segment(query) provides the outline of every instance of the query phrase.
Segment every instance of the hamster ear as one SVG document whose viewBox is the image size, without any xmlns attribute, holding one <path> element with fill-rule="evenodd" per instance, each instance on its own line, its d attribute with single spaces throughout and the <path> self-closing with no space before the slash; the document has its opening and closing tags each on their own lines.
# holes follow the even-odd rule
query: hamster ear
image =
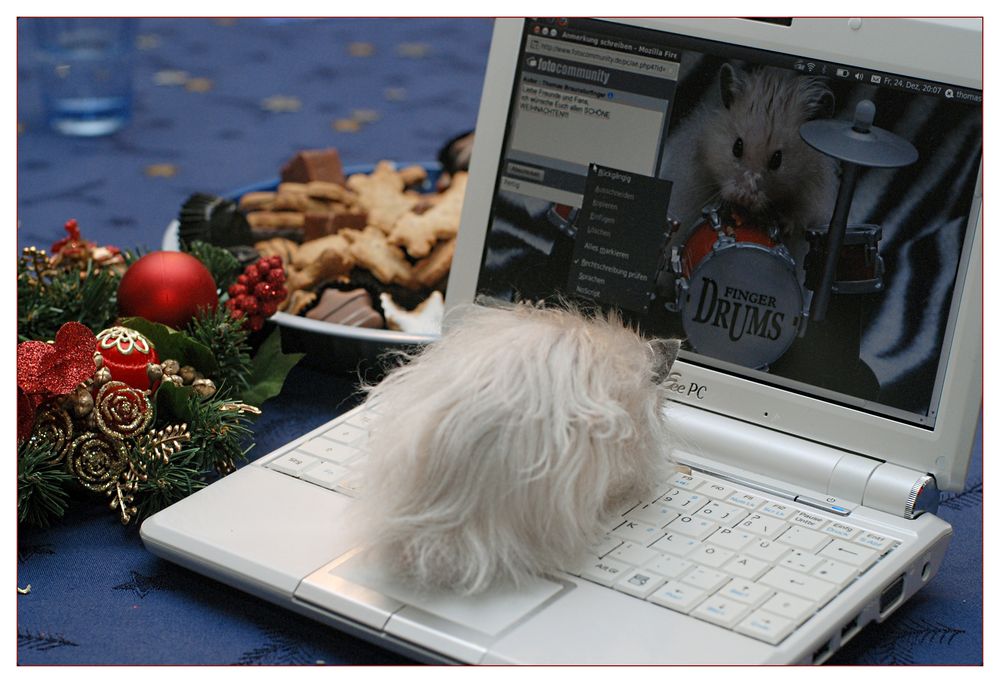
<svg viewBox="0 0 1000 683">
<path fill-rule="evenodd" d="M 825 85 L 817 89 L 817 92 L 812 101 L 810 119 L 831 118 L 835 112 L 836 101 L 833 92 L 827 89 Z"/>
<path fill-rule="evenodd" d="M 722 66 L 720 70 L 720 85 L 722 101 L 725 108 L 729 109 L 735 98 L 739 94 L 742 89 L 741 85 L 740 74 L 732 65 L 727 63 Z"/>
<path fill-rule="evenodd" d="M 666 380 L 669 375 L 670 370 L 677 357 L 681 344 L 680 340 L 674 339 L 656 339 L 649 342 L 650 347 L 654 354 L 654 373 L 653 380 L 655 384 L 659 384 Z"/>
</svg>

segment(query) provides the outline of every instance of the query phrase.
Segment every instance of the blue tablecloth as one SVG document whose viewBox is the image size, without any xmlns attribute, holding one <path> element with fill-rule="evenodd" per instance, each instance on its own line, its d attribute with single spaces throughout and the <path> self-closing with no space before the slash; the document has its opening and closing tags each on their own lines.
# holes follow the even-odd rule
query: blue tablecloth
<svg viewBox="0 0 1000 683">
<path fill-rule="evenodd" d="M 87 238 L 124 247 L 158 248 L 164 229 L 186 197 L 196 191 L 220 193 L 275 176 L 280 165 L 299 149 L 337 146 L 345 163 L 370 163 L 383 158 L 408 161 L 433 159 L 444 140 L 474 126 L 491 31 L 490 20 L 423 19 L 275 20 L 142 19 L 139 27 L 134 121 L 110 138 L 72 139 L 47 131 L 42 120 L 28 20 L 18 21 L 18 246 L 50 246 L 68 218 L 77 218 Z M 144 551 L 135 528 L 123 528 L 101 503 L 81 497 L 63 522 L 46 531 L 20 529 L 18 541 L 18 586 L 32 585 L 29 593 L 18 597 L 18 661 L 22 664 L 403 664 L 407 660 L 165 562 Z M 834 658 L 836 663 L 982 664 L 982 448 L 981 427 L 965 492 L 945 495 L 940 515 L 955 526 L 955 539 L 940 576 L 885 624 L 867 629 Z M 281 396 L 267 403 L 257 426 L 253 459 L 318 425 L 355 402 L 353 379 L 306 364 L 294 369 Z"/>
</svg>

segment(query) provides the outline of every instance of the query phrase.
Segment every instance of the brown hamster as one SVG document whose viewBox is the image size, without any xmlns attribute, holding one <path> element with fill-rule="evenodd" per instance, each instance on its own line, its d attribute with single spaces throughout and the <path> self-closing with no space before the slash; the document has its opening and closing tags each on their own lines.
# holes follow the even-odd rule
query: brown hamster
<svg viewBox="0 0 1000 683">
<path fill-rule="evenodd" d="M 836 162 L 809 147 L 800 137 L 799 128 L 805 121 L 833 115 L 834 95 L 821 80 L 772 67 L 743 71 L 725 63 L 719 73 L 719 102 L 703 102 L 669 137 L 664 163 L 667 178 L 674 182 L 669 212 L 686 228 L 698 222 L 704 205 L 718 199 L 740 206 L 753 215 L 766 216 L 777 222 L 786 237 L 798 238 L 805 229 L 829 224 L 838 187 Z"/>
</svg>

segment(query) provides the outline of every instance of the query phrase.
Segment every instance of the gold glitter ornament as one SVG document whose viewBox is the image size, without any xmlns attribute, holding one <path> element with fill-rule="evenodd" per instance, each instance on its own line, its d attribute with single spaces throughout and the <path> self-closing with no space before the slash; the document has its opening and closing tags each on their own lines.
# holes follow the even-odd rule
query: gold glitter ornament
<svg viewBox="0 0 1000 683">
<path fill-rule="evenodd" d="M 55 455 L 53 462 L 59 463 L 64 459 L 72 444 L 74 433 L 73 424 L 69 413 L 55 401 L 50 401 L 42 406 L 36 414 L 34 426 L 32 432 L 32 439 L 51 444 Z"/>
<path fill-rule="evenodd" d="M 102 386 L 96 397 L 94 410 L 99 429 L 108 436 L 118 439 L 140 435 L 148 428 L 153 418 L 153 411 L 151 403 L 145 393 L 123 382 L 111 381 Z"/>
<path fill-rule="evenodd" d="M 100 432 L 88 432 L 74 439 L 67 464 L 70 472 L 74 474 L 80 484 L 91 491 L 104 492 L 112 489 L 129 466 L 126 449 L 121 442 Z"/>
</svg>

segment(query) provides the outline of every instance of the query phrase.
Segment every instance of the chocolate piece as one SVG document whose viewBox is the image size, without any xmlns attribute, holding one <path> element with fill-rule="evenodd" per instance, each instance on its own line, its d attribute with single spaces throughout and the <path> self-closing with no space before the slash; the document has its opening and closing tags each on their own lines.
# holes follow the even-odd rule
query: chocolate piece
<svg viewBox="0 0 1000 683">
<path fill-rule="evenodd" d="M 384 328 L 384 322 L 381 315 L 374 310 L 370 295 L 363 289 L 344 291 L 333 289 L 326 289 L 321 296 L 319 302 L 310 310 L 306 313 L 306 317 L 317 320 L 357 327 L 376 328 Z"/>
<path fill-rule="evenodd" d="M 303 230 L 304 241 L 314 240 L 330 234 L 334 234 L 343 228 L 363 229 L 367 222 L 367 213 L 362 211 L 342 210 L 331 210 L 324 212 L 306 212 Z"/>
<path fill-rule="evenodd" d="M 305 183 L 317 180 L 331 182 L 342 185 L 346 182 L 339 154 L 335 148 L 330 148 L 321 150 L 307 150 L 301 151 L 281 168 L 281 178 L 283 182 L 298 182 Z"/>
</svg>

